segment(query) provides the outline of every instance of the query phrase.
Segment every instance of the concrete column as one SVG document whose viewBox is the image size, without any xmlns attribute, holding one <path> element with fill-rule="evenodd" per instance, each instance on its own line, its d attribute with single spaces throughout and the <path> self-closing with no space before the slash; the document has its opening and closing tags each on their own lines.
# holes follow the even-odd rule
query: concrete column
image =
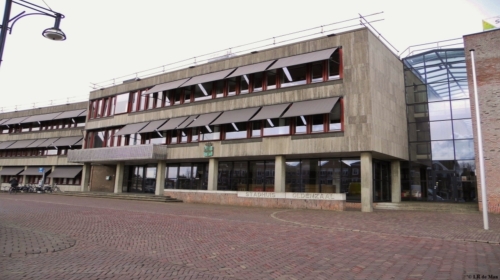
<svg viewBox="0 0 500 280">
<path fill-rule="evenodd" d="M 275 157 L 275 185 L 274 183 L 275 188 L 274 191 L 277 192 L 285 192 L 286 190 L 285 176 L 286 174 L 285 169 L 286 171 L 286 161 L 285 156 L 281 155 Z"/>
<path fill-rule="evenodd" d="M 372 156 L 371 152 L 362 152 L 361 155 L 361 208 L 362 212 L 373 212 L 373 175 Z"/>
<path fill-rule="evenodd" d="M 395 160 L 391 161 L 391 194 L 392 192 L 391 201 L 394 203 L 401 202 L 401 178 L 400 161 L 398 160 Z"/>
<path fill-rule="evenodd" d="M 85 163 L 83 166 L 82 172 L 81 189 L 82 192 L 89 192 L 90 190 L 90 186 L 89 188 L 90 183 L 91 171 L 91 167 L 90 163 Z"/>
<path fill-rule="evenodd" d="M 165 161 L 159 161 L 157 165 L 156 180 L 156 182 L 155 195 L 159 196 L 163 196 L 164 194 L 165 179 L 166 163 Z"/>
<path fill-rule="evenodd" d="M 22 185 L 25 185 L 26 183 L 26 175 L 23 175 L 22 178 Z M 27 170 L 28 169 L 28 165 L 27 167 L 26 165 L 24 170 Z M 39 183 L 37 182 L 36 182 L 37 184 Z M 21 186 L 21 183 L 20 184 Z"/>
<path fill-rule="evenodd" d="M 209 161 L 209 165 L 208 170 L 209 168 L 208 179 L 208 185 L 207 189 L 210 190 L 217 190 L 218 174 L 218 159 L 212 158 L 210 158 Z"/>
<path fill-rule="evenodd" d="M 115 180 L 114 193 L 117 194 L 122 193 L 122 188 L 124 176 L 124 170 L 125 166 L 123 162 L 121 162 L 117 164 L 116 169 Z"/>
<path fill-rule="evenodd" d="M 51 178 L 51 186 L 53 186 L 56 184 L 54 182 L 55 178 Z M 51 169 L 51 173 L 53 173 L 55 171 L 56 167 L 57 166 L 52 166 Z"/>
</svg>

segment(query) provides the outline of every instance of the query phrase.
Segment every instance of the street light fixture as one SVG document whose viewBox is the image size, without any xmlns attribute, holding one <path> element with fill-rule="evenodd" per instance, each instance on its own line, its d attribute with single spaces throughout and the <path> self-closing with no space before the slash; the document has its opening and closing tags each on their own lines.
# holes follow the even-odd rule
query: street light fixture
<svg viewBox="0 0 500 280">
<path fill-rule="evenodd" d="M 42 34 L 45 38 L 56 41 L 62 41 L 66 40 L 66 36 L 64 32 L 59 28 L 60 22 L 65 16 L 63 14 L 50 10 L 29 2 L 22 0 L 6 0 L 5 8 L 1 27 L 0 40 L 0 64 L 1 66 L 5 43 L 7 35 L 7 31 L 11 34 L 14 25 L 18 20 L 24 17 L 32 15 L 40 15 L 52 17 L 55 19 L 54 27 L 48 28 L 43 31 Z M 36 11 L 31 13 L 27 13 L 24 11 L 15 16 L 11 18 L 10 17 L 11 8 L 13 3 L 17 4 L 31 10 Z"/>
</svg>

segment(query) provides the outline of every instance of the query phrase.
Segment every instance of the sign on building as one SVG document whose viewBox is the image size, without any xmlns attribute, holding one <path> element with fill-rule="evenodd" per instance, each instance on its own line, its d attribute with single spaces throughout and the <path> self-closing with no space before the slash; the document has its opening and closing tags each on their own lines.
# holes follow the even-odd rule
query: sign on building
<svg viewBox="0 0 500 280">
<path fill-rule="evenodd" d="M 206 145 L 205 143 L 204 152 L 204 157 L 212 157 L 213 155 L 214 148 L 212 143 L 207 143 Z"/>
</svg>

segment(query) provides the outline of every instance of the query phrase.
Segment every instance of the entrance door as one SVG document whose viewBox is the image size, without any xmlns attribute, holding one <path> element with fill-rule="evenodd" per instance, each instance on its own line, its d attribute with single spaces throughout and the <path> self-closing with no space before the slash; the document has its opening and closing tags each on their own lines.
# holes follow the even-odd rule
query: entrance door
<svg viewBox="0 0 500 280">
<path fill-rule="evenodd" d="M 145 165 L 143 166 L 128 166 L 129 171 L 127 181 L 127 192 L 151 193 L 155 193 L 156 182 L 157 166 L 151 166 Z"/>
</svg>

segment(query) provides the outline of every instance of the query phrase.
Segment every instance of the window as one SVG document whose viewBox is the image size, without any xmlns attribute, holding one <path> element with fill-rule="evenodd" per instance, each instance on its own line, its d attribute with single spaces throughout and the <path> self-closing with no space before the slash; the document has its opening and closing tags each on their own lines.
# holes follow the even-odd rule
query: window
<svg viewBox="0 0 500 280">
<path fill-rule="evenodd" d="M 342 115 L 343 99 L 339 99 L 339 100 L 335 105 L 329 115 L 329 131 L 335 131 L 342 130 Z"/>
<path fill-rule="evenodd" d="M 298 117 L 295 117 L 295 134 L 302 134 L 307 133 L 307 125 L 308 123 L 306 118 L 308 117 L 300 116 Z"/>
<path fill-rule="evenodd" d="M 277 70 L 275 69 L 264 72 L 266 75 L 266 90 L 276 89 L 277 87 Z"/>
<path fill-rule="evenodd" d="M 133 92 L 135 93 L 130 94 L 130 112 L 134 112 L 138 110 L 138 92 Z"/>
<path fill-rule="evenodd" d="M 129 142 L 128 145 L 130 146 L 141 145 L 142 141 L 142 137 L 140 133 L 136 133 L 134 134 L 130 134 L 129 138 Z"/>
<path fill-rule="evenodd" d="M 104 117 L 108 116 L 108 110 L 109 100 L 107 98 L 102 100 L 102 111 L 101 115 Z"/>
<path fill-rule="evenodd" d="M 328 62 L 328 78 L 329 80 L 342 78 L 341 75 L 342 66 L 341 55 L 341 50 L 339 47 L 332 55 L 329 59 Z"/>
<path fill-rule="evenodd" d="M 253 74 L 253 88 L 252 92 L 258 92 L 263 90 L 263 88 L 264 76 L 262 72 L 258 73 Z"/>
<path fill-rule="evenodd" d="M 323 132 L 325 131 L 324 126 L 324 114 L 319 114 L 321 115 L 315 115 L 311 116 L 312 128 L 311 132 Z"/>
<path fill-rule="evenodd" d="M 320 82 L 324 81 L 324 77 L 323 73 L 324 67 L 324 62 L 322 61 L 318 61 L 320 62 L 316 62 L 312 63 L 311 68 L 311 82 L 313 83 Z"/>
<path fill-rule="evenodd" d="M 234 77 L 227 80 L 227 96 L 232 96 L 236 95 L 237 85 L 237 77 Z"/>
<path fill-rule="evenodd" d="M 143 91 L 139 93 L 140 95 L 139 101 L 140 99 L 138 106 L 139 104 L 139 111 L 142 111 L 147 109 L 147 102 L 149 98 L 147 97 L 149 96 L 144 93 L 147 91 Z"/>
<path fill-rule="evenodd" d="M 282 67 L 283 71 L 281 86 L 282 87 L 296 86 L 299 85 L 306 84 L 307 68 L 305 64 L 300 65 L 286 67 Z"/>
<path fill-rule="evenodd" d="M 199 84 L 195 85 L 194 100 L 195 102 L 205 100 L 212 99 L 212 82 L 208 82 L 208 83 Z"/>
<path fill-rule="evenodd" d="M 174 103 L 172 104 L 177 105 L 181 104 L 182 90 L 183 89 L 175 89 L 170 91 Z"/>
<path fill-rule="evenodd" d="M 157 99 L 158 93 L 153 93 L 148 95 L 147 109 L 149 110 L 153 109 L 157 107 Z"/>
<path fill-rule="evenodd" d="M 225 93 L 224 89 L 224 85 L 225 81 L 224 80 L 214 81 L 213 83 L 215 98 L 220 98 L 224 97 Z"/>
<path fill-rule="evenodd" d="M 129 93 L 124 93 L 126 94 L 121 94 L 116 96 L 116 103 L 115 110 L 115 114 L 127 113 L 128 109 L 129 99 Z"/>
<path fill-rule="evenodd" d="M 239 92 L 241 94 L 245 94 L 249 93 L 249 87 L 250 83 L 248 75 L 243 75 L 240 77 Z"/>
<path fill-rule="evenodd" d="M 262 135 L 262 121 L 260 120 L 256 121 L 253 121 L 251 124 L 251 137 L 261 137 Z"/>
<path fill-rule="evenodd" d="M 114 114 L 115 105 L 116 99 L 116 97 L 110 97 L 109 100 L 109 107 L 110 107 L 108 111 L 109 111 L 109 114 L 108 115 L 110 116 Z"/>
<path fill-rule="evenodd" d="M 161 93 L 162 99 L 160 100 L 162 105 L 160 106 L 163 107 L 170 106 L 171 104 L 170 96 L 170 92 L 169 91 L 165 91 Z M 158 94 L 160 94 L 159 92 Z"/>
<path fill-rule="evenodd" d="M 225 131 L 225 139 L 234 139 L 247 138 L 247 123 L 245 122 L 241 122 L 239 123 L 232 123 L 224 125 Z"/>
<path fill-rule="evenodd" d="M 200 127 L 200 132 L 199 141 L 203 141 L 218 140 L 220 139 L 220 133 L 219 126 L 217 125 L 212 125 L 208 126 Z"/>
<path fill-rule="evenodd" d="M 281 135 L 286 135 L 290 133 L 290 129 L 289 120 L 288 118 L 276 118 L 274 119 L 269 119 L 265 120 L 264 125 L 264 136 Z"/>
</svg>

